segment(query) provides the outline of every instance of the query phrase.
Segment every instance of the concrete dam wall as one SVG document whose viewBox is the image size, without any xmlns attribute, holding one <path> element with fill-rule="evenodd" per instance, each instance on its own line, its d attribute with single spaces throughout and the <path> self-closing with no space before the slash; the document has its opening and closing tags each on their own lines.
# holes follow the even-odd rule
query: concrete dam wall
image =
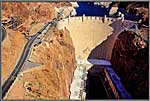
<svg viewBox="0 0 150 101">
<path fill-rule="evenodd" d="M 59 21 L 57 27 L 59 29 L 64 29 L 64 28 L 68 29 L 72 38 L 75 49 L 76 58 L 79 59 L 87 60 L 88 57 L 90 53 L 94 48 L 108 38 L 106 37 L 110 35 L 111 35 L 113 30 L 113 28 L 109 25 L 116 19 L 112 18 L 97 17 L 93 16 L 81 16 L 77 17 L 69 17 L 65 19 Z"/>
<path fill-rule="evenodd" d="M 59 29 L 68 29 L 73 42 L 75 48 L 75 52 L 77 64 L 77 67 L 74 73 L 74 77 L 73 77 L 70 89 L 71 95 L 70 94 L 70 99 L 78 99 L 91 98 L 91 94 L 89 95 L 88 95 L 91 90 L 88 91 L 83 89 L 86 87 L 82 84 L 85 84 L 86 82 L 88 77 L 86 72 L 91 68 L 93 69 L 96 65 L 94 61 L 96 60 L 100 60 L 96 62 L 100 64 L 98 65 L 109 65 L 104 63 L 104 60 L 110 60 L 111 58 L 112 51 L 114 46 L 114 44 L 119 34 L 123 31 L 128 27 L 133 26 L 134 23 L 131 21 L 126 21 L 128 20 L 123 21 L 122 19 L 118 18 L 97 17 L 93 16 L 80 16 L 78 17 L 70 17 L 63 19 L 58 22 L 57 27 Z M 98 97 L 106 96 L 100 93 L 101 92 L 103 88 L 98 88 L 101 87 L 102 87 L 102 81 L 101 83 L 99 79 L 97 79 L 95 84 L 88 88 L 87 86 L 87 89 L 88 89 L 92 87 L 96 87 L 93 93 L 91 93 L 95 95 Z M 96 95 L 95 90 L 101 91 L 100 92 L 96 94 L 100 94 L 101 95 Z M 96 70 L 96 72 L 94 72 L 93 71 L 94 75 L 100 70 Z M 83 75 L 87 78 L 82 77 Z M 90 80 L 94 77 L 90 77 L 92 78 L 88 80 Z M 90 82 L 94 82 L 95 81 L 90 81 Z M 87 62 L 88 64 L 88 65 L 86 64 Z M 81 70 L 79 69 L 83 69 L 83 70 Z M 75 78 L 79 77 L 78 78 L 78 79 Z M 85 72 L 83 71 L 84 70 L 85 70 Z M 90 84 L 89 82 L 87 83 Z"/>
</svg>

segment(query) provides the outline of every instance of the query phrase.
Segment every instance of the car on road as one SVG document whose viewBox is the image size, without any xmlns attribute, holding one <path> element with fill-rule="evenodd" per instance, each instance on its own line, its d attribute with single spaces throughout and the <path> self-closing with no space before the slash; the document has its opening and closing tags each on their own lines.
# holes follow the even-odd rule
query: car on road
<svg viewBox="0 0 150 101">
<path fill-rule="evenodd" d="M 34 47 L 35 47 L 42 43 L 41 41 L 35 44 L 34 43 Z"/>
</svg>

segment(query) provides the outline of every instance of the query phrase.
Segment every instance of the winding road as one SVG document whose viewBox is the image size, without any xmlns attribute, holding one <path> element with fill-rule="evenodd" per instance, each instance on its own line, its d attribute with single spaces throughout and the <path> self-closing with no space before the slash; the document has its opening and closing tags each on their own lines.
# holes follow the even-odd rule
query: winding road
<svg viewBox="0 0 150 101">
<path fill-rule="evenodd" d="M 6 35 L 6 30 L 2 24 L 1 27 L 1 35 L 2 39 L 1 37 L 1 42 L 5 39 Z"/>
<path fill-rule="evenodd" d="M 15 68 L 11 73 L 5 82 L 3 83 L 2 88 L 2 99 L 6 94 L 6 93 L 9 89 L 12 84 L 15 80 L 17 76 L 24 64 L 27 59 L 27 57 L 29 53 L 30 49 L 32 46 L 34 41 L 38 36 L 39 34 L 40 36 L 41 32 L 38 32 L 33 36 L 32 37 L 26 44 L 24 48 L 21 56 L 16 66 L 15 67 Z M 47 24 L 43 27 L 45 28 L 49 26 L 49 24 Z M 44 30 L 43 28 L 42 32 Z"/>
<path fill-rule="evenodd" d="M 18 74 L 22 68 L 25 63 L 25 61 L 29 58 L 27 58 L 31 48 L 32 47 L 34 42 L 39 35 L 42 34 L 43 34 L 43 32 L 49 28 L 46 27 L 56 27 L 57 22 L 60 15 L 58 15 L 56 19 L 55 18 L 52 22 L 48 22 L 41 30 L 31 37 L 31 39 L 29 39 L 24 48 L 21 56 L 16 66 L 15 67 L 15 68 L 10 74 L 7 79 L 6 79 L 2 85 L 2 98 L 4 98 L 9 89 L 17 77 Z"/>
</svg>

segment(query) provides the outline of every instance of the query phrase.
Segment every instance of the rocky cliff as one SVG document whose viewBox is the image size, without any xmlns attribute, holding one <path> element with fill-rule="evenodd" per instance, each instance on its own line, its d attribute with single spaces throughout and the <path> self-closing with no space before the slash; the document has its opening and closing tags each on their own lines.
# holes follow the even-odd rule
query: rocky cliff
<svg viewBox="0 0 150 101">
<path fill-rule="evenodd" d="M 141 23 L 141 24 L 150 25 L 148 24 L 149 14 L 148 15 L 149 8 L 148 10 L 149 5 L 148 2 L 114 2 L 110 5 L 114 6 L 118 6 L 119 8 L 123 8 L 128 12 L 132 14 L 134 14 L 141 17 L 142 22 Z"/>
<path fill-rule="evenodd" d="M 33 48 L 33 51 L 30 60 L 35 63 L 40 64 L 39 66 L 29 69 L 23 73 L 20 73 L 19 75 L 10 89 L 6 95 L 8 95 L 3 99 L 60 99 L 69 99 L 70 91 L 69 92 L 70 85 L 73 75 L 73 70 L 74 72 L 76 66 L 74 47 L 68 30 L 67 29 L 63 30 L 59 30 L 55 29 L 47 32 L 52 35 L 46 37 L 46 39 L 38 46 Z M 17 26 L 17 29 L 10 29 L 6 24 L 5 26 L 7 30 L 7 36 L 3 43 L 2 44 L 2 78 L 7 77 L 7 76 L 10 72 L 14 68 L 15 64 L 19 58 L 19 56 L 22 52 L 23 47 L 25 43 L 25 41 L 27 41 L 22 33 L 27 32 L 27 30 L 31 29 L 29 33 L 33 35 L 41 29 L 45 22 L 49 22 L 50 21 L 55 17 L 57 13 L 53 7 L 71 6 L 71 4 L 67 2 L 2 2 L 2 19 L 9 20 L 11 16 L 17 17 L 21 23 L 21 24 Z"/>
<path fill-rule="evenodd" d="M 3 52 L 1 53 L 2 59 L 2 81 L 4 81 L 12 70 L 16 64 L 16 62 L 20 56 L 25 43 L 24 36 L 24 35 L 19 32 L 14 31 L 10 29 L 5 30 L 7 31 L 7 33 L 6 37 L 2 43 L 1 51 Z"/>
<path fill-rule="evenodd" d="M 16 82 L 12 88 L 9 92 L 6 98 L 7 99 L 58 99 L 69 99 L 70 92 L 69 90 L 71 82 L 73 76 L 73 72 L 75 69 L 75 52 L 71 38 L 67 29 L 63 31 L 63 30 L 58 31 L 60 30 L 55 29 L 51 37 L 48 41 L 46 40 L 41 44 L 33 49 L 32 57 L 29 59 L 36 63 L 40 63 L 42 65 L 29 70 L 28 70 L 23 73 L 23 76 L 19 76 L 19 80 L 16 80 Z M 17 91 L 19 93 L 14 93 Z"/>
<path fill-rule="evenodd" d="M 55 17 L 56 17 L 57 12 L 56 12 L 54 8 L 57 7 L 67 6 L 71 6 L 71 3 L 67 2 L 2 2 L 2 22 L 4 18 L 6 20 L 10 19 L 10 17 L 17 17 L 17 19 L 21 24 L 17 30 L 23 32 L 21 31 L 25 31 L 29 30 L 32 25 L 37 22 L 44 23 L 50 21 Z"/>
<path fill-rule="evenodd" d="M 139 98 L 141 99 L 148 98 L 148 81 L 149 83 L 148 74 L 148 44 L 143 46 L 143 44 L 139 45 L 139 47 L 138 48 L 137 43 L 138 45 L 137 40 L 135 45 L 135 40 L 137 37 L 134 32 L 126 31 L 124 31 L 119 35 L 117 40 L 116 41 L 113 49 L 111 61 L 114 69 L 115 71 L 121 79 L 121 81 L 127 90 L 133 97 L 135 99 Z M 145 34 L 148 38 L 148 30 L 147 33 L 143 33 L 143 35 Z M 141 43 L 143 42 L 138 42 Z M 148 40 L 147 38 L 146 40 Z"/>
</svg>

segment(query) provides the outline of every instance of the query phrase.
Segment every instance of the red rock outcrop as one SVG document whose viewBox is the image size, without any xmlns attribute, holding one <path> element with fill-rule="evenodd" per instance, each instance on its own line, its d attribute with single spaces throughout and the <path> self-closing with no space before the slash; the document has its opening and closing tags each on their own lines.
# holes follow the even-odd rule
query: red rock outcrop
<svg viewBox="0 0 150 101">
<path fill-rule="evenodd" d="M 22 76 L 18 76 L 19 79 L 17 79 L 8 92 L 6 97 L 3 99 L 58 99 L 69 99 L 69 95 L 70 95 L 69 89 L 73 75 L 73 71 L 74 71 L 76 66 L 75 65 L 76 61 L 75 60 L 75 52 L 73 44 L 68 30 L 61 30 L 54 29 L 52 37 L 54 38 L 52 40 L 50 36 L 47 37 L 48 40 L 46 40 L 40 45 L 34 49 L 33 50 L 33 57 L 34 62 L 40 63 L 43 65 L 42 66 L 32 69 L 28 71 Z M 14 67 L 17 60 L 22 51 L 20 50 L 22 49 L 25 42 L 25 38 L 24 37 L 20 32 L 27 31 L 34 23 L 37 23 L 42 24 L 46 22 L 50 21 L 55 17 L 57 13 L 54 9 L 54 7 L 71 6 L 70 3 L 66 2 L 2 2 L 2 18 L 10 19 L 8 17 L 15 16 L 22 20 L 21 21 L 22 25 L 15 31 L 11 29 L 11 30 L 5 26 L 9 31 L 7 34 L 10 40 L 9 44 L 7 40 L 5 40 L 7 44 L 6 45 L 4 41 L 2 47 L 2 77 L 7 76 Z M 36 32 L 38 32 L 39 31 L 41 27 L 38 27 Z M 51 31 L 47 33 L 51 34 L 53 32 Z"/>
<path fill-rule="evenodd" d="M 43 65 L 39 67 L 36 67 L 26 72 L 23 76 L 19 76 L 19 80 L 17 80 L 12 88 L 5 99 L 51 99 L 55 100 L 62 99 L 69 99 L 70 91 L 70 86 L 73 75 L 76 65 L 75 56 L 75 52 L 71 38 L 68 30 L 62 31 L 64 30 L 59 30 L 55 29 L 53 34 L 51 38 L 49 38 L 49 42 L 45 41 L 40 45 L 39 46 L 34 48 L 32 53 L 31 60 L 37 63 L 41 63 Z"/>
<path fill-rule="evenodd" d="M 24 25 L 20 27 L 19 31 L 25 31 L 29 29 L 31 27 L 32 23 L 37 22 L 45 23 L 46 22 L 51 21 L 55 16 L 56 18 L 57 13 L 54 8 L 55 7 L 70 6 L 72 5 L 68 2 L 2 2 L 2 20 L 3 18 L 7 19 L 8 17 L 8 20 L 11 16 L 18 17 L 21 22 Z"/>
<path fill-rule="evenodd" d="M 148 98 L 148 80 L 149 82 L 148 75 L 148 45 L 144 48 L 140 48 L 135 45 L 134 42 L 136 37 L 134 32 L 126 31 L 124 31 L 119 35 L 117 40 L 116 41 L 113 49 L 111 61 L 114 69 L 115 71 L 121 79 L 121 81 L 127 90 L 133 97 L 135 99 L 141 98 L 140 99 Z"/>
</svg>

